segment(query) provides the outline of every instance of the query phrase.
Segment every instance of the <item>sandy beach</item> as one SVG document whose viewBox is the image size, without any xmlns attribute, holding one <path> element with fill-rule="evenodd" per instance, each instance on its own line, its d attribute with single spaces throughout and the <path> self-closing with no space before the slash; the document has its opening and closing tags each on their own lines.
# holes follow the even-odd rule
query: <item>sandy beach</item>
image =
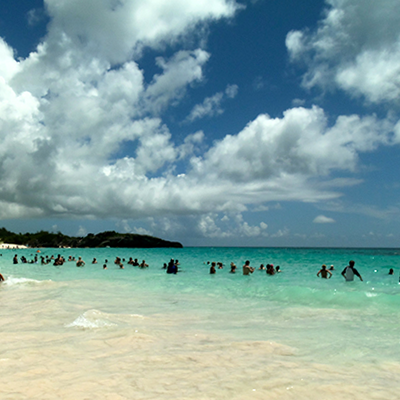
<svg viewBox="0 0 400 400">
<path fill-rule="evenodd" d="M 27 249 L 28 247 L 24 245 L 16 244 L 5 243 L 1 243 L 0 245 L 0 249 Z"/>
</svg>

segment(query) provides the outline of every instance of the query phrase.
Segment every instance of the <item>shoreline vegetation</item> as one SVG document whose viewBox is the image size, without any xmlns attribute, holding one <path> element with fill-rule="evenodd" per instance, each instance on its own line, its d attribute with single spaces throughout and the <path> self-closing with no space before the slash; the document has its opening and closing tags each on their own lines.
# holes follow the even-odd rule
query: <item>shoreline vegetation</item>
<svg viewBox="0 0 400 400">
<path fill-rule="evenodd" d="M 183 248 L 182 243 L 164 240 L 153 236 L 125 233 L 120 233 L 113 231 L 107 231 L 96 234 L 90 233 L 84 237 L 73 237 L 65 235 L 60 232 L 56 233 L 51 233 L 46 231 L 42 231 L 35 233 L 13 233 L 4 228 L 0 228 L 0 249 L 42 248 L 105 248 L 103 247 L 117 248 Z"/>
</svg>

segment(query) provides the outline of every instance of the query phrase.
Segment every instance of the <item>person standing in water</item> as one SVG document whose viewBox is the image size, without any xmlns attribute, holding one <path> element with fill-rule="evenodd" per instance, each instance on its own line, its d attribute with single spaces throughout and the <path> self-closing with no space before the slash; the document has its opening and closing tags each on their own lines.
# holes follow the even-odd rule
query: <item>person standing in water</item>
<svg viewBox="0 0 400 400">
<path fill-rule="evenodd" d="M 78 260 L 76 264 L 77 267 L 82 267 L 86 264 L 85 263 L 80 256 L 79 258 L 78 256 Z"/>
<path fill-rule="evenodd" d="M 230 273 L 236 273 L 236 268 L 237 268 L 235 264 L 234 264 L 232 261 L 230 265 L 231 267 Z"/>
<path fill-rule="evenodd" d="M 332 273 L 328 270 L 327 269 L 326 265 L 324 264 L 317 274 L 318 278 L 321 274 L 321 278 L 323 278 L 327 279 L 332 277 Z"/>
<path fill-rule="evenodd" d="M 216 262 L 212 262 L 211 265 L 210 270 L 210 274 L 216 274 L 216 267 L 215 269 L 216 265 Z"/>
<path fill-rule="evenodd" d="M 355 263 L 352 259 L 350 262 L 349 260 L 349 265 L 343 270 L 341 274 L 345 279 L 347 281 L 353 281 L 354 279 L 354 275 L 358 276 L 361 281 L 363 281 L 362 277 L 361 276 L 358 271 L 354 268 Z"/>
<path fill-rule="evenodd" d="M 253 273 L 255 269 L 252 267 L 250 267 L 250 262 L 248 259 L 243 266 L 243 275 L 249 275 Z"/>
<path fill-rule="evenodd" d="M 177 274 L 178 270 L 178 268 L 176 262 L 175 263 L 173 259 L 171 259 L 167 267 L 165 268 L 167 269 L 166 273 L 171 274 Z"/>
</svg>

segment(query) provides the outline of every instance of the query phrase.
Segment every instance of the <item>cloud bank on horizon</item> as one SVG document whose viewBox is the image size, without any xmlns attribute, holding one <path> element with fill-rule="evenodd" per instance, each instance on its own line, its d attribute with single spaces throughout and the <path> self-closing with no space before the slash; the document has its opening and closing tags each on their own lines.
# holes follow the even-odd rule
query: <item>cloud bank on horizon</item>
<svg viewBox="0 0 400 400">
<path fill-rule="evenodd" d="M 27 58 L 17 59 L 15 50 L 4 39 L 0 39 L 0 219 L 39 218 L 118 219 L 122 221 L 149 218 L 153 227 L 146 232 L 179 230 L 172 220 L 177 216 L 191 218 L 194 231 L 205 238 L 241 236 L 252 237 L 285 234 L 284 228 L 277 233 L 268 232 L 268 220 L 251 224 L 243 219 L 244 212 L 287 202 L 318 203 L 334 202 L 342 196 L 342 189 L 361 183 L 354 173 L 361 167 L 360 156 L 383 147 L 397 146 L 400 141 L 400 124 L 398 120 L 400 85 L 400 3 L 395 0 L 327 0 L 325 11 L 316 29 L 290 30 L 286 37 L 288 62 L 302 73 L 300 85 L 307 91 L 318 90 L 322 93 L 337 91 L 368 104 L 363 113 L 332 116 L 321 104 L 293 107 L 282 111 L 281 116 L 270 116 L 267 109 L 243 126 L 217 140 L 206 140 L 210 133 L 204 129 L 193 129 L 191 124 L 216 117 L 240 97 L 241 87 L 227 79 L 222 90 L 216 90 L 189 110 L 180 121 L 187 134 L 177 136 L 170 126 L 169 113 L 180 106 L 196 88 L 207 83 L 207 65 L 213 56 L 207 48 L 207 34 L 212 24 L 229 22 L 247 10 L 241 4 L 227 0 L 124 0 L 44 0 L 49 21 L 46 35 Z M 330 224 L 337 219 L 318 213 L 309 223 Z M 155 54 L 152 67 L 146 70 L 140 62 L 146 54 Z M 218 224 L 226 219 L 236 227 L 224 231 Z M 385 116 L 380 115 L 370 107 L 375 104 L 385 108 Z"/>
</svg>

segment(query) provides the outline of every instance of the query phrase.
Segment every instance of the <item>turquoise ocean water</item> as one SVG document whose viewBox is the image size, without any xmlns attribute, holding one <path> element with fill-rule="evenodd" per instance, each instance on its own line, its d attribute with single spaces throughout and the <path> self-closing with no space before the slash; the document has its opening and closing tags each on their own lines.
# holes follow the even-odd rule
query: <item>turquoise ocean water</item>
<svg viewBox="0 0 400 400">
<path fill-rule="evenodd" d="M 60 266 L 33 264 L 11 264 L 14 253 L 32 260 L 37 249 L 1 250 L 0 271 L 7 279 L 0 287 L 1 310 L 0 393 L 2 399 L 332 399 L 398 399 L 400 366 L 399 328 L 400 324 L 400 249 L 202 248 L 165 249 L 41 249 L 40 255 L 82 256 L 86 266 L 78 269 L 72 261 Z M 364 281 L 345 282 L 340 273 L 352 258 Z M 142 270 L 124 263 L 124 270 L 112 263 L 117 257 L 145 259 L 150 267 Z M 179 259 L 181 272 L 176 275 L 167 275 L 161 266 L 171 258 Z M 335 266 L 331 280 L 319 279 L 316 275 L 322 264 Z M 271 276 L 257 269 L 261 263 L 279 265 L 282 273 Z M 250 276 L 242 276 L 241 266 L 247 258 L 257 270 Z M 210 276 L 207 261 L 220 261 L 225 267 Z M 239 267 L 236 274 L 229 273 L 232 260 Z M 107 271 L 101 267 L 108 258 Z M 388 275 L 389 268 L 394 268 L 394 275 Z M 95 256 L 99 264 L 90 264 Z"/>
</svg>

